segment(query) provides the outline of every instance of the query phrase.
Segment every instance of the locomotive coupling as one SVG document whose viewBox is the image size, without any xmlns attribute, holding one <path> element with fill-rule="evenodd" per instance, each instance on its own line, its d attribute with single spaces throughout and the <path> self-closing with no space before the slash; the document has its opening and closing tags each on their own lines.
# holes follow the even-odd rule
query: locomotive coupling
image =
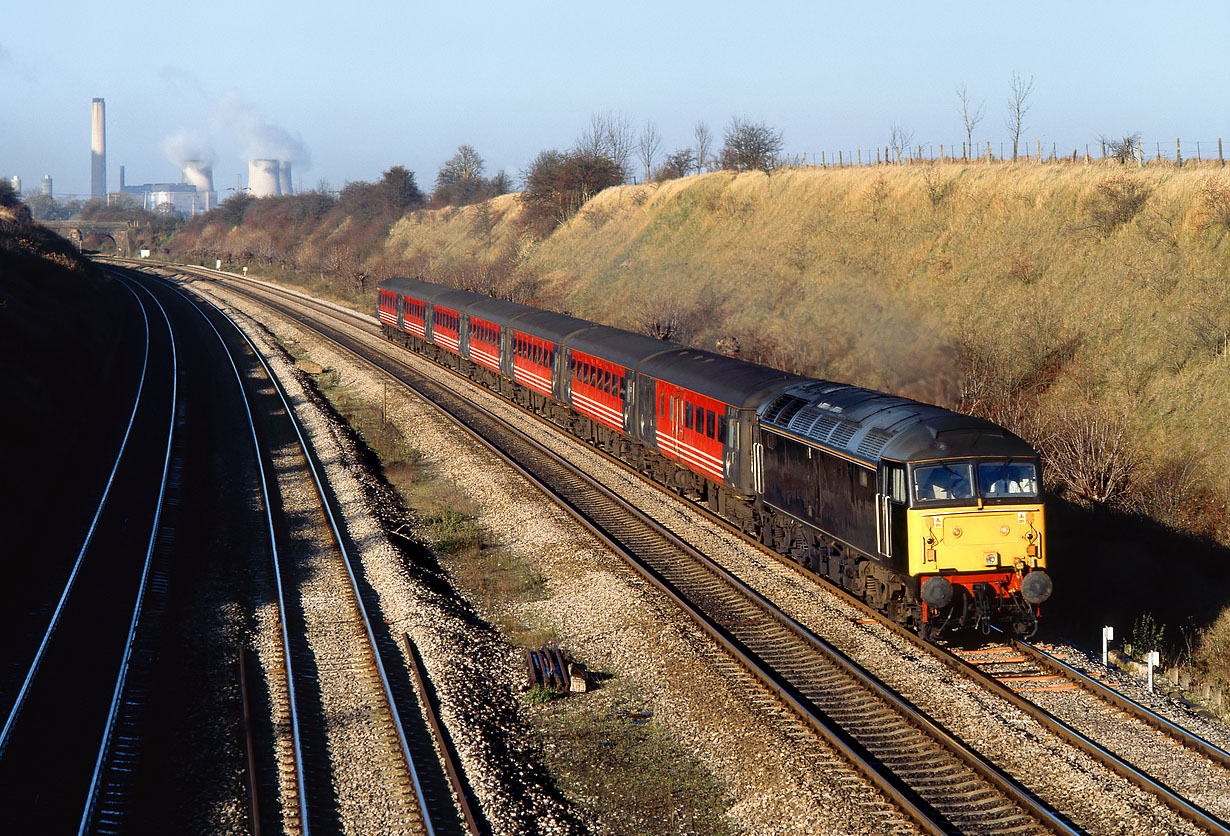
<svg viewBox="0 0 1230 836">
<path fill-rule="evenodd" d="M 1022 597 L 1031 604 L 1038 605 L 1046 601 L 1053 592 L 1053 583 L 1047 574 L 1038 568 L 1026 574 L 1022 579 L 1020 587 Z"/>
<path fill-rule="evenodd" d="M 940 609 L 949 605 L 953 598 L 953 588 L 951 583 L 947 578 L 940 576 L 926 577 L 922 584 L 920 593 L 923 600 L 928 606 L 934 609 Z"/>
</svg>

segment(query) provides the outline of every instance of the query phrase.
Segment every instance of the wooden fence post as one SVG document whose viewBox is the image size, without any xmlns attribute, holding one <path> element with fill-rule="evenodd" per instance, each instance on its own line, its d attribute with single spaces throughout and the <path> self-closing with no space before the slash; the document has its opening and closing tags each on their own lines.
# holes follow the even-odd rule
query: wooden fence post
<svg viewBox="0 0 1230 836">
<path fill-rule="evenodd" d="M 1139 167 L 1143 168 L 1145 164 L 1143 156 L 1143 151 L 1141 146 L 1141 142 L 1138 138 L 1137 143 L 1137 155 L 1138 159 Z"/>
<path fill-rule="evenodd" d="M 1041 142 L 1039 139 L 1037 142 L 1037 162 L 1040 163 L 1042 162 L 1042 155 Z"/>
<path fill-rule="evenodd" d="M 826 152 L 822 151 L 822 168 L 827 168 L 826 162 L 825 159 L 825 153 Z"/>
<path fill-rule="evenodd" d="M 1222 147 L 1222 139 L 1223 138 L 1219 137 L 1218 142 L 1218 153 L 1219 163 L 1222 167 L 1226 164 L 1223 156 Z"/>
<path fill-rule="evenodd" d="M 1178 167 L 1182 167 L 1181 144 L 1180 139 L 1176 137 L 1176 163 Z"/>
<path fill-rule="evenodd" d="M 861 158 L 861 149 L 862 148 L 858 149 L 858 164 L 861 168 L 862 165 Z"/>
</svg>

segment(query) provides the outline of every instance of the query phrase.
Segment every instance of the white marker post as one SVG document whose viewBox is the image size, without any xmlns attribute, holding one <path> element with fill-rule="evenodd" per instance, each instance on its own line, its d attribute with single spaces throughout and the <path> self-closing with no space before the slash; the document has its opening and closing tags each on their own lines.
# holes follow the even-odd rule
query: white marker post
<svg viewBox="0 0 1230 836">
<path fill-rule="evenodd" d="M 1151 651 L 1147 653 L 1148 675 L 1148 687 L 1151 694 L 1154 690 L 1154 684 L 1153 671 L 1155 666 L 1160 666 L 1160 655 L 1158 651 Z"/>
<path fill-rule="evenodd" d="M 1102 660 L 1104 666 L 1108 666 L 1108 645 L 1111 640 L 1113 640 L 1113 626 L 1104 626 L 1102 633 Z"/>
</svg>

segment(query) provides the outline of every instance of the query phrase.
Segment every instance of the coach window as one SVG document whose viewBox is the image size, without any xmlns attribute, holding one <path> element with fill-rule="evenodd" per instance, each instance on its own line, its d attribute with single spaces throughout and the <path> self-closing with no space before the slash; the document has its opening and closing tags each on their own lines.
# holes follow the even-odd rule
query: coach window
<svg viewBox="0 0 1230 836">
<path fill-rule="evenodd" d="M 728 438 L 726 418 L 724 414 L 717 414 L 717 428 L 716 439 L 729 444 L 732 448 L 735 447 L 734 433 L 730 431 L 730 437 Z M 732 430 L 735 425 L 731 425 Z"/>
<path fill-rule="evenodd" d="M 685 428 L 689 430 L 693 429 L 693 412 L 694 408 L 692 402 L 687 402 L 684 407 L 685 411 L 684 414 L 685 418 L 684 422 Z"/>
<path fill-rule="evenodd" d="M 716 417 L 714 411 L 710 410 L 706 410 L 706 435 L 710 438 L 716 438 Z"/>
</svg>

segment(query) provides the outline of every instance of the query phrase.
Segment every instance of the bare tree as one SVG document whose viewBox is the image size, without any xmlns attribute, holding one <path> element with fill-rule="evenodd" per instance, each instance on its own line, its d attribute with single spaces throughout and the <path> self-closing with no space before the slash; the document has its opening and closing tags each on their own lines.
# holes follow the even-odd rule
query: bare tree
<svg viewBox="0 0 1230 836">
<path fill-rule="evenodd" d="M 1010 97 L 1008 103 L 1008 114 L 1006 125 L 1012 138 L 1013 152 L 1013 160 L 1017 160 L 1019 142 L 1025 128 L 1025 118 L 1032 105 L 1030 98 L 1033 92 L 1034 80 L 1033 75 L 1027 80 L 1014 70 L 1010 85 Z"/>
<path fill-rule="evenodd" d="M 704 120 L 698 120 L 694 127 L 694 137 L 696 141 L 696 166 L 698 174 L 702 173 L 707 165 L 713 146 L 713 138 L 710 128 Z"/>
<path fill-rule="evenodd" d="M 784 144 L 782 133 L 772 128 L 764 122 L 752 122 L 748 118 L 732 117 L 726 129 L 724 139 L 725 143 L 720 152 L 720 164 L 723 169 L 739 171 L 761 170 L 769 174 L 779 164 L 778 156 L 781 152 Z"/>
<path fill-rule="evenodd" d="M 914 132 L 895 122 L 891 127 L 890 132 L 889 146 L 896 152 L 897 161 L 900 162 L 903 156 L 908 157 L 908 154 L 914 134 Z"/>
<path fill-rule="evenodd" d="M 1100 138 L 1111 158 L 1122 164 L 1138 161 L 1138 147 L 1141 137 L 1139 132 L 1125 133 L 1118 137 L 1109 137 L 1104 136 Z"/>
<path fill-rule="evenodd" d="M 661 148 L 662 138 L 655 124 L 651 120 L 647 121 L 638 141 L 638 149 L 640 160 L 646 169 L 645 182 L 649 182 L 652 177 L 654 162 Z"/>
<path fill-rule="evenodd" d="M 1129 488 L 1139 463 L 1138 457 L 1130 442 L 1126 420 L 1122 417 L 1104 414 L 1089 406 L 1078 405 L 1067 409 L 1054 420 L 1049 437 L 1041 447 L 1053 476 L 1061 479 L 1076 500 L 1092 504 L 1116 505 L 1125 503 L 1129 496 Z"/>
<path fill-rule="evenodd" d="M 985 111 L 985 100 L 974 106 L 970 98 L 966 85 L 962 84 L 955 89 L 961 105 L 963 124 L 967 132 L 967 154 L 973 155 L 972 135 L 978 124 L 982 121 Z"/>
<path fill-rule="evenodd" d="M 636 137 L 630 117 L 623 112 L 609 111 L 601 114 L 595 113 L 591 115 L 590 126 L 581 134 L 576 143 L 576 150 L 607 158 L 615 162 L 623 172 L 625 180 L 629 172 L 629 162 L 632 155 Z"/>
</svg>

